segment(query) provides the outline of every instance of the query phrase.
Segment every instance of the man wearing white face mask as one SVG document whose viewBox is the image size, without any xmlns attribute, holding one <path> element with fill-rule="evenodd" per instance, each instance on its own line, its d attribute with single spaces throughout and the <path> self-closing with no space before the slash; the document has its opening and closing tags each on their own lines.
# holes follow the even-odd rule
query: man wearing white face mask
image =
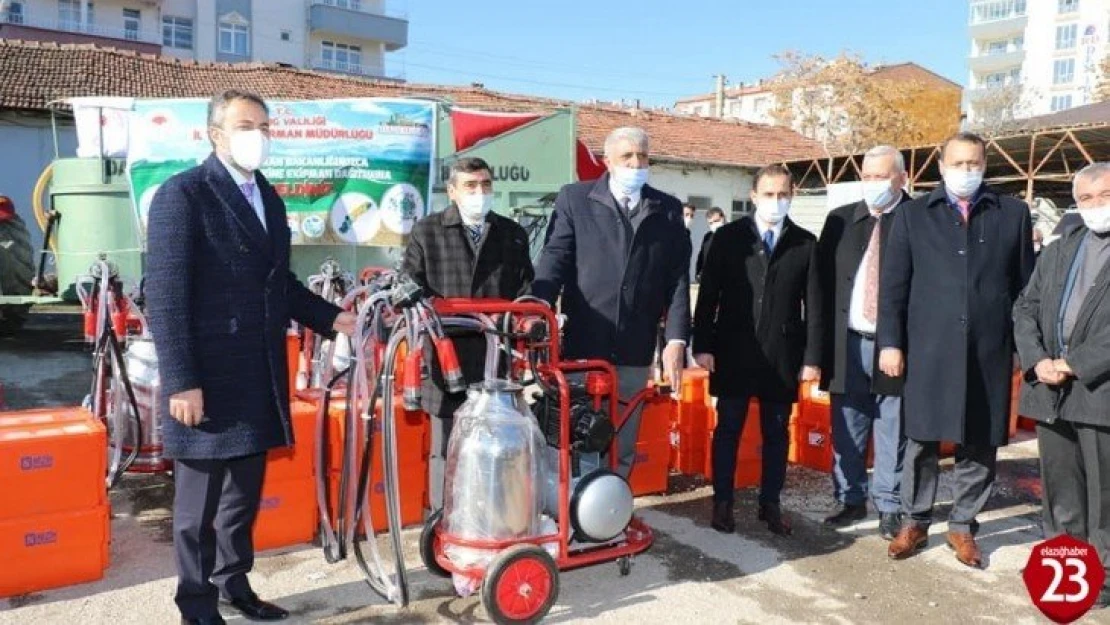
<svg viewBox="0 0 1110 625">
<path fill-rule="evenodd" d="M 595 358 L 609 361 L 618 367 L 619 395 L 626 399 L 645 387 L 652 362 L 660 320 L 665 317 L 665 347 L 661 358 L 672 388 L 679 388 L 690 322 L 689 301 L 689 268 L 693 246 L 682 221 L 682 209 L 679 200 L 646 184 L 649 176 L 649 140 L 643 129 L 627 127 L 614 130 L 605 140 L 605 163 L 609 171 L 598 180 L 567 185 L 559 193 L 536 271 L 533 293 L 553 304 L 560 298 L 566 321 L 563 331 L 564 355 L 569 358 Z M 618 473 L 627 478 L 634 462 L 641 412 L 635 409 L 618 433 Z"/>
<path fill-rule="evenodd" d="M 750 400 L 759 399 L 762 437 L 762 469 L 758 516 L 774 534 L 789 535 L 793 528 L 780 509 L 780 495 L 785 481 L 788 452 L 788 429 L 791 407 L 798 397 L 798 382 L 820 379 L 822 305 L 816 258 L 817 241 L 813 234 L 793 223 L 788 216 L 794 188 L 791 172 L 778 164 L 762 168 L 756 175 L 750 197 L 757 207 L 754 218 L 746 216 L 717 230 L 702 272 L 695 317 L 693 350 L 697 364 L 710 372 L 710 393 L 717 397 L 718 422 L 713 436 L 712 455 L 714 493 L 711 526 L 724 534 L 735 531 L 733 510 L 737 454 Z"/>
<path fill-rule="evenodd" d="M 906 445 L 901 492 L 905 520 L 899 535 L 889 544 L 888 555 L 895 560 L 912 556 L 926 545 L 939 476 L 939 445 L 944 440 L 957 443 L 953 508 L 949 514 L 947 540 L 958 561 L 969 567 L 980 567 L 983 559 L 975 538 L 978 526 L 976 517 L 990 497 L 994 482 L 997 447 L 1007 444 L 1014 356 L 1011 310 L 1034 266 L 1029 207 L 1015 198 L 1000 195 L 982 182 L 986 161 L 986 143 L 977 135 L 961 132 L 946 141 L 941 150 L 942 185 L 928 195 L 911 201 L 894 212 L 894 221 L 882 260 L 877 338 L 882 373 L 895 378 L 905 375 L 903 406 Z"/>
<path fill-rule="evenodd" d="M 866 518 L 869 495 L 880 516 L 880 535 L 891 541 L 901 528 L 901 474 L 905 440 L 901 433 L 901 379 L 888 377 L 878 367 L 878 352 L 875 348 L 878 302 L 883 297 L 879 289 L 880 267 L 896 209 L 911 198 L 902 190 L 907 178 L 901 153 L 891 146 L 878 146 L 865 153 L 861 172 L 863 200 L 830 211 L 819 239 L 818 254 L 824 305 L 825 344 L 822 387 L 830 393 L 834 460 L 833 480 L 835 497 L 842 507 L 824 521 L 831 526 L 844 527 Z M 876 469 L 869 489 L 865 455 L 873 434 Z"/>
<path fill-rule="evenodd" d="M 1029 284 L 1014 307 L 1014 331 L 1024 375 L 1020 414 L 1036 419 L 1041 468 L 1044 530 L 1046 538 L 1067 534 L 1094 544 L 1105 569 L 1110 573 L 1110 500 L 1105 489 L 1110 480 L 1110 283 L 1110 162 L 1090 164 L 1074 176 L 1073 193 L 1083 225 L 1067 232 L 1060 240 L 1045 248 Z M 1110 605 L 1110 575 L 1098 594 L 1098 607 Z"/>
<path fill-rule="evenodd" d="M 224 623 L 217 606 L 220 596 L 250 620 L 279 620 L 288 617 L 287 611 L 257 598 L 247 578 L 253 564 L 252 528 L 259 506 L 268 449 L 294 444 L 290 421 L 285 336 L 291 318 L 325 336 L 353 333 L 356 318 L 307 290 L 289 270 L 290 236 L 283 202 L 259 170 L 265 162 L 269 147 L 269 119 L 267 105 L 255 94 L 229 90 L 211 99 L 208 112 L 209 137 L 214 152 L 204 163 L 170 178 L 155 195 L 149 214 L 145 285 L 148 317 L 159 360 L 163 437 L 167 456 L 175 460 L 174 549 L 179 579 L 175 599 L 184 623 Z"/>
<path fill-rule="evenodd" d="M 403 258 L 402 271 L 414 279 L 430 297 L 492 298 L 512 300 L 525 293 L 534 277 L 527 234 L 518 223 L 491 211 L 494 202 L 492 172 L 487 162 L 479 158 L 461 158 L 451 165 L 446 189 L 451 203 L 444 211 L 429 215 L 416 223 L 411 233 Z M 422 390 L 422 406 L 432 419 L 432 429 L 429 480 L 431 509 L 435 511 L 442 507 L 444 462 L 455 412 L 466 399 L 466 393 L 449 393 L 437 359 L 430 357 L 427 361 L 431 373 Z M 468 385 L 483 380 L 486 341 L 481 335 L 456 328 L 447 328 L 447 332 L 454 342 L 464 379 Z"/>
</svg>

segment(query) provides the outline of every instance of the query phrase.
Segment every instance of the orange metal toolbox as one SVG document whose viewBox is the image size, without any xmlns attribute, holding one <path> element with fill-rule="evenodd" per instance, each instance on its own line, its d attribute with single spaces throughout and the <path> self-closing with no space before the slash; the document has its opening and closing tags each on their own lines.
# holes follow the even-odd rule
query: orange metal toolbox
<svg viewBox="0 0 1110 625">
<path fill-rule="evenodd" d="M 800 419 L 792 424 L 791 431 L 791 444 L 795 451 L 796 463 L 818 471 L 831 473 L 833 465 L 833 455 L 831 431 L 827 426 L 806 422 Z"/>
<path fill-rule="evenodd" d="M 63 413 L 59 411 L 48 420 L 27 425 L 0 428 L 0 482 L 3 486 L 4 501 L 0 508 L 0 520 L 12 519 L 75 510 L 85 510 L 106 504 L 105 481 L 107 457 L 106 429 L 98 420 L 86 418 L 75 419 L 73 412 Z M 51 415 L 34 415 L 37 422 Z"/>
<path fill-rule="evenodd" d="M 659 395 L 651 398 L 646 401 L 643 408 L 638 436 L 638 442 L 669 441 L 672 424 L 677 406 L 677 402 L 668 395 Z"/>
<path fill-rule="evenodd" d="M 109 563 L 110 519 L 108 504 L 101 504 L 84 510 L 40 515 L 0 521 L 0 553 L 4 562 L 0 569 L 0 597 L 7 597 L 59 587 L 100 580 Z"/>
<path fill-rule="evenodd" d="M 16 428 L 74 422 L 91 421 L 95 420 L 91 412 L 78 406 L 58 407 L 34 409 L 8 412 L 0 412 L 0 429 Z"/>
<path fill-rule="evenodd" d="M 669 464 L 670 448 L 669 441 L 665 439 L 651 442 L 638 442 L 636 446 L 635 463 L 630 474 L 629 481 L 634 497 L 648 494 L 665 493 L 668 488 Z"/>
<path fill-rule="evenodd" d="M 290 415 L 294 438 L 294 446 L 270 450 L 267 457 L 266 480 L 271 481 L 311 478 L 314 474 L 314 462 L 316 431 L 316 405 L 312 403 L 296 400 L 290 403 Z"/>
<path fill-rule="evenodd" d="M 263 487 L 258 515 L 253 528 L 253 541 L 255 550 L 271 549 L 312 542 L 317 528 L 317 511 L 315 481 L 311 476 L 285 480 L 272 480 L 267 474 Z"/>
</svg>

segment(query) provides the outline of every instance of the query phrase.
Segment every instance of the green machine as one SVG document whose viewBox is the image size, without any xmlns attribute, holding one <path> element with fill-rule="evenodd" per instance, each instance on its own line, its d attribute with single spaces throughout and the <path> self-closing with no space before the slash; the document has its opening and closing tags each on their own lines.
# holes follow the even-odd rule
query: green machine
<svg viewBox="0 0 1110 625">
<path fill-rule="evenodd" d="M 538 253 L 554 196 L 562 186 L 576 180 L 576 117 L 574 109 L 558 109 L 539 113 L 505 131 L 496 132 L 458 150 L 452 104 L 442 102 L 437 108 L 436 147 L 433 166 L 432 196 L 428 202 L 429 211 L 443 210 L 447 206 L 446 181 L 450 164 L 459 157 L 474 156 L 485 159 L 494 169 L 495 211 L 520 221 L 530 232 L 534 253 Z M 57 216 L 53 237 L 59 294 L 66 300 L 75 301 L 73 283 L 81 276 L 102 256 L 119 268 L 120 276 L 126 284 L 137 284 L 143 275 L 142 249 L 123 158 L 58 158 L 54 161 L 48 206 Z M 368 266 L 393 267 L 400 261 L 402 249 L 343 245 L 294 245 L 291 260 L 292 270 L 302 279 L 318 272 L 325 259 L 332 258 L 352 272 Z M 23 298 L 20 303 L 53 303 L 57 298 Z M 513 115 L 468 110 L 471 115 Z"/>
</svg>

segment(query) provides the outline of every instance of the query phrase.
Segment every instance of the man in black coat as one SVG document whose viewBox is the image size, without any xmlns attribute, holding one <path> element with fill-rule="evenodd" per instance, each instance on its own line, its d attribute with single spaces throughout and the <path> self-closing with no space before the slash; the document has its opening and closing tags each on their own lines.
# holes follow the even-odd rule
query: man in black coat
<svg viewBox="0 0 1110 625">
<path fill-rule="evenodd" d="M 703 271 L 696 309 L 693 350 L 698 364 L 710 372 L 710 393 L 717 397 L 718 424 L 714 432 L 712 450 L 714 498 L 711 526 L 722 533 L 733 533 L 734 476 L 740 439 L 750 399 L 758 397 L 763 440 L 761 485 L 758 516 L 774 534 L 789 535 L 792 527 L 780 509 L 780 495 L 786 476 L 789 418 L 798 394 L 798 382 L 819 380 L 821 356 L 821 301 L 817 267 L 817 238 L 787 218 L 793 194 L 793 178 L 789 171 L 778 164 L 761 169 L 755 176 L 751 198 L 757 207 L 754 217 L 744 217 L 721 228 L 716 234 Z"/>
<path fill-rule="evenodd" d="M 1110 604 L 1110 499 L 1105 490 L 1110 481 L 1110 280 L 1110 162 L 1087 165 L 1074 179 L 1074 194 L 1082 224 L 1045 249 L 1030 282 L 1014 308 L 1014 332 L 1023 371 L 1020 414 L 1036 419 L 1043 489 L 1044 532 L 1047 538 L 1065 534 L 1093 543 L 1109 576 L 1096 601 L 1101 608 Z"/>
<path fill-rule="evenodd" d="M 887 377 L 878 368 L 878 353 L 875 348 L 880 269 L 896 208 L 911 199 L 903 190 L 907 178 L 902 154 L 891 146 L 878 146 L 865 154 L 861 171 L 864 199 L 830 211 L 819 240 L 818 253 L 823 299 L 825 340 L 822 387 L 831 394 L 831 421 L 834 456 L 833 484 L 835 497 L 842 507 L 824 522 L 838 528 L 866 518 L 868 494 L 880 515 L 880 535 L 891 541 L 901 527 L 901 472 L 905 442 L 901 429 L 901 380 Z M 872 487 L 868 488 L 866 454 L 873 433 L 875 464 Z"/>
<path fill-rule="evenodd" d="M 427 216 L 415 224 L 404 254 L 402 270 L 414 279 L 430 297 L 492 298 L 513 300 L 526 292 L 533 276 L 527 233 L 519 224 L 492 211 L 493 191 L 492 170 L 481 158 L 462 158 L 452 164 L 446 189 L 452 203 L 444 211 Z M 422 403 L 432 420 L 430 468 L 430 504 L 433 510 L 441 509 L 443 502 L 443 470 L 454 413 L 465 402 L 466 392 L 448 393 L 437 358 L 429 345 L 426 359 L 431 375 L 422 388 Z M 466 384 L 479 382 L 483 379 L 486 350 L 484 337 L 473 332 L 449 328 L 444 331 L 453 339 Z"/>
<path fill-rule="evenodd" d="M 1033 268 L 1031 215 L 1024 202 L 1001 195 L 982 183 L 986 149 L 981 137 L 962 132 L 944 143 L 941 164 L 943 184 L 931 193 L 902 206 L 894 213 L 894 222 L 882 262 L 877 346 L 880 350 L 880 369 L 890 377 L 906 376 L 903 398 L 904 425 L 907 438 L 902 485 L 903 509 L 908 518 L 887 552 L 894 560 L 909 557 L 925 546 L 939 477 L 939 442 L 957 442 L 955 500 L 949 519 L 948 541 L 960 563 L 979 568 L 982 556 L 975 541 L 976 517 L 990 496 L 995 477 L 996 448 L 1007 443 L 1014 356 L 1011 310 Z"/>
<path fill-rule="evenodd" d="M 326 336 L 354 332 L 355 318 L 308 291 L 289 271 L 290 235 L 283 202 L 259 170 L 269 148 L 269 115 L 265 103 L 255 94 L 229 90 L 214 97 L 208 109 L 209 137 L 215 151 L 204 163 L 170 178 L 155 194 L 149 215 L 146 280 L 147 313 L 159 360 L 165 453 L 175 460 L 174 545 L 179 580 L 175 599 L 185 623 L 224 623 L 217 606 L 219 594 L 251 620 L 280 620 L 289 613 L 257 598 L 246 577 L 253 565 L 252 527 L 259 507 L 267 449 L 294 444 L 290 422 L 285 336 L 291 318 Z"/>
<path fill-rule="evenodd" d="M 618 367 L 620 397 L 627 398 L 645 386 L 655 350 L 657 326 L 664 316 L 666 345 L 661 358 L 671 386 L 678 389 L 690 323 L 689 288 L 690 239 L 682 221 L 682 206 L 676 198 L 647 185 L 649 143 L 645 131 L 632 127 L 615 129 L 605 140 L 605 163 L 609 171 L 598 180 L 567 185 L 559 193 L 537 267 L 533 293 L 553 304 L 562 294 L 561 306 L 566 318 L 563 334 L 564 355 L 568 358 L 594 358 L 609 361 Z M 627 479 L 634 460 L 640 420 L 640 410 L 635 411 L 618 435 L 618 471 Z"/>
<path fill-rule="evenodd" d="M 701 242 L 695 265 L 695 276 L 697 281 L 700 282 L 700 277 L 714 234 L 726 221 L 723 210 L 718 207 L 711 207 L 706 214 L 708 229 Z"/>
</svg>

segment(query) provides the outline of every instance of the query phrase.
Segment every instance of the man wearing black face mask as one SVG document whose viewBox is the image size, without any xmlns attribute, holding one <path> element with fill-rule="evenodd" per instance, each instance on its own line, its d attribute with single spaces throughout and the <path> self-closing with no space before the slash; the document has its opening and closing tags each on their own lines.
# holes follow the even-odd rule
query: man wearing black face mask
<svg viewBox="0 0 1110 625">
<path fill-rule="evenodd" d="M 885 375 L 896 378 L 906 374 L 903 398 L 906 445 L 901 494 L 906 521 L 887 552 L 894 559 L 908 558 L 926 545 L 939 474 L 939 442 L 957 442 L 955 499 L 946 540 L 960 562 L 973 568 L 981 566 L 981 553 L 975 541 L 976 517 L 988 500 L 994 483 L 997 447 L 1007 443 L 1014 355 L 1011 310 L 1033 268 L 1031 214 L 1024 202 L 999 194 L 982 182 L 986 159 L 985 142 L 975 134 L 960 133 L 946 141 L 942 149 L 943 186 L 897 209 L 881 268 L 877 347 L 880 351 L 879 367 Z"/>
<path fill-rule="evenodd" d="M 415 224 L 405 251 L 402 270 L 416 281 L 430 297 L 449 297 L 515 299 L 527 290 L 533 275 L 527 234 L 519 224 L 492 211 L 494 197 L 492 174 L 489 165 L 481 158 L 462 158 L 451 165 L 447 188 L 451 204 L 444 211 L 427 216 Z M 422 389 L 422 406 L 432 419 L 429 483 L 431 508 L 438 511 L 443 505 L 443 481 L 446 453 L 455 411 L 461 406 L 466 396 L 465 392 L 448 393 L 437 358 L 429 358 L 430 377 Z M 449 327 L 446 331 L 453 339 L 465 382 L 469 384 L 482 381 L 485 359 L 485 339 L 476 333 Z"/>
</svg>

